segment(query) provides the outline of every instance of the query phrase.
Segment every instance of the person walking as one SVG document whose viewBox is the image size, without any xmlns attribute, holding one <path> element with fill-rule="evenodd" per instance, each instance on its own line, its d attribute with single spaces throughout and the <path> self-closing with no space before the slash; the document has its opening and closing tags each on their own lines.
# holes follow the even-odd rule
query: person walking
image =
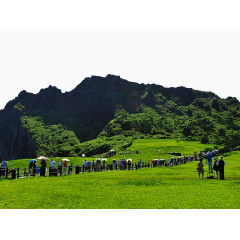
<svg viewBox="0 0 240 240">
<path fill-rule="evenodd" d="M 213 166 L 214 171 L 215 170 L 217 177 L 218 180 L 218 174 L 219 170 L 218 165 L 218 159 L 216 156 L 215 158 L 214 161 L 215 159 Z"/>
<path fill-rule="evenodd" d="M 29 170 L 28 174 L 30 175 L 32 172 L 33 165 L 33 161 L 32 160 L 29 164 Z"/>
<path fill-rule="evenodd" d="M 7 167 L 7 161 L 5 160 L 3 160 L 1 165 L 1 169 L 6 169 Z"/>
<path fill-rule="evenodd" d="M 64 170 L 63 172 L 66 174 L 67 165 L 67 161 L 64 161 L 64 166 L 63 164 Z"/>
<path fill-rule="evenodd" d="M 50 163 L 51 167 L 51 168 L 55 168 L 55 161 L 52 159 Z"/>
<path fill-rule="evenodd" d="M 141 167 L 142 163 L 141 158 L 138 163 L 139 170 Z"/>
<path fill-rule="evenodd" d="M 212 165 L 212 160 L 213 156 L 211 152 L 208 152 L 207 157 L 209 170 L 209 174 L 211 172 L 212 174 L 213 170 Z"/>
<path fill-rule="evenodd" d="M 58 167 L 58 171 L 60 174 L 61 176 L 62 172 L 62 159 L 59 163 Z"/>
<path fill-rule="evenodd" d="M 1 166 L 1 176 L 4 176 L 7 166 L 7 161 L 5 160 L 3 160 Z"/>
<path fill-rule="evenodd" d="M 203 180 L 204 171 L 203 166 L 204 166 L 202 162 L 202 159 L 201 158 L 197 166 L 199 167 L 197 169 L 199 174 L 199 178 L 200 180 L 200 176 L 202 173 L 202 178 Z"/>
<path fill-rule="evenodd" d="M 225 180 L 224 177 L 224 173 L 225 161 L 223 161 L 223 157 L 220 157 L 220 160 L 218 162 L 218 168 L 219 172 L 220 180 Z"/>
<path fill-rule="evenodd" d="M 35 176 L 36 172 L 36 167 L 37 169 L 36 162 L 37 161 L 34 161 L 32 166 L 33 168 L 33 176 Z"/>
<path fill-rule="evenodd" d="M 71 163 L 69 167 L 69 174 L 72 174 L 73 168 L 73 163 Z"/>
<path fill-rule="evenodd" d="M 42 160 L 40 164 L 41 164 L 40 172 L 40 176 L 45 176 L 46 166 L 46 161 L 44 160 Z"/>
<path fill-rule="evenodd" d="M 92 171 L 95 171 L 95 161 L 93 159 L 92 164 Z"/>
</svg>

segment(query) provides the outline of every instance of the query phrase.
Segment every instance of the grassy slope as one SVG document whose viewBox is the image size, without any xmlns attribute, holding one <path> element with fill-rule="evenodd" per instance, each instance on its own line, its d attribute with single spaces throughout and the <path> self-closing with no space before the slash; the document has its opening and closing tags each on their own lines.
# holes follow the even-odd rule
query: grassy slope
<svg viewBox="0 0 240 240">
<path fill-rule="evenodd" d="M 226 164 L 225 181 L 203 179 L 199 180 L 196 168 L 196 162 L 188 163 L 184 165 L 165 168 L 163 167 L 159 168 L 145 169 L 130 171 L 120 171 L 93 173 L 89 173 L 82 175 L 76 175 L 59 177 L 33 178 L 18 179 L 13 181 L 3 180 L 1 182 L 0 208 L 105 208 L 174 208 L 240 208 L 239 192 L 240 188 L 240 165 L 239 163 L 240 153 L 235 153 L 225 158 Z M 157 140 L 154 142 L 147 140 L 137 140 L 130 148 L 145 151 L 144 155 L 150 155 L 155 148 L 157 144 L 161 144 L 161 149 L 164 149 L 164 145 L 174 144 L 173 140 Z M 186 146 L 190 144 L 200 147 L 199 143 L 184 143 L 186 153 L 189 153 Z M 192 153 L 193 146 L 190 147 Z M 177 146 L 181 147 L 180 142 Z M 134 157 L 139 155 L 133 155 Z"/>
</svg>

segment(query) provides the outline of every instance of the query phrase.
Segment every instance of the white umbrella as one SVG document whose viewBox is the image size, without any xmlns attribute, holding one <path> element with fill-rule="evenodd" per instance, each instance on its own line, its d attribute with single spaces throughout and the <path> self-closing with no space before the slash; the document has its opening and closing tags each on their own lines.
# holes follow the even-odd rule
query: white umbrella
<svg viewBox="0 0 240 240">
<path fill-rule="evenodd" d="M 107 161 L 107 159 L 105 158 L 100 158 L 96 159 L 97 162 L 97 160 L 101 161 Z"/>
<path fill-rule="evenodd" d="M 132 159 L 130 158 L 128 159 L 126 160 L 128 161 L 132 161 Z"/>
<path fill-rule="evenodd" d="M 47 160 L 48 162 L 49 159 L 43 156 L 40 156 L 36 159 L 43 160 Z"/>
<path fill-rule="evenodd" d="M 86 157 L 86 154 L 82 154 L 82 157 Z"/>
<path fill-rule="evenodd" d="M 71 160 L 67 159 L 62 159 L 62 161 L 66 161 L 69 162 Z"/>
</svg>

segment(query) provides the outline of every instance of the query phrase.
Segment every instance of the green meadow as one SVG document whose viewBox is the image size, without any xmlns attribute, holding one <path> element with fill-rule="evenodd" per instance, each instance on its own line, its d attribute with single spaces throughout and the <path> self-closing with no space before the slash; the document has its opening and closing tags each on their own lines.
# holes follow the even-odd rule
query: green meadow
<svg viewBox="0 0 240 240">
<path fill-rule="evenodd" d="M 225 164 L 225 180 L 209 179 L 206 178 L 207 166 L 204 166 L 205 172 L 204 179 L 198 179 L 197 165 L 196 161 L 176 166 L 151 168 L 129 171 L 111 171 L 64 176 L 52 177 L 31 177 L 12 180 L 0 179 L 0 208 L 5 209 L 93 209 L 239 209 L 240 205 L 240 159 L 240 152 L 233 152 L 224 156 Z M 213 145 L 205 145 L 198 142 L 187 142 L 172 140 L 144 139 L 134 141 L 133 145 L 126 150 L 127 154 L 124 152 L 117 155 L 114 159 L 132 158 L 134 162 L 140 159 L 145 162 L 150 161 L 155 158 L 167 158 L 173 155 L 167 154 L 173 151 L 177 152 L 181 152 L 183 156 L 191 155 L 192 153 L 202 151 L 206 148 L 213 148 Z M 19 160 L 9 161 L 9 166 L 20 167 L 27 167 L 29 159 Z M 70 158 L 74 165 L 81 165 L 85 158 Z M 141 152 L 138 154 L 129 154 L 136 150 Z M 111 158 L 108 158 L 108 162 L 111 163 Z"/>
</svg>

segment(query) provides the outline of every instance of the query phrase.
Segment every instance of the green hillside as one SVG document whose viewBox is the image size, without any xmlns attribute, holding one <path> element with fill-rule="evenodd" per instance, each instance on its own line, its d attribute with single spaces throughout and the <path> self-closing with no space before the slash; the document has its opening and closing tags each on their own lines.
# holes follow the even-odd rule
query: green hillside
<svg viewBox="0 0 240 240">
<path fill-rule="evenodd" d="M 131 145 L 133 139 L 173 139 L 193 141 L 215 144 L 228 151 L 240 144 L 240 102 L 234 97 L 222 99 L 212 92 L 205 92 L 183 87 L 171 88 L 166 88 L 160 85 L 150 84 L 141 84 L 130 82 L 112 74 L 105 77 L 93 76 L 82 81 L 76 88 L 69 92 L 63 93 L 55 87 L 50 86 L 45 89 L 41 89 L 37 95 L 23 91 L 13 100 L 6 105 L 5 109 L 0 111 L 0 158 L 12 159 L 29 158 L 42 154 L 53 156 L 72 156 L 85 154 L 89 155 L 102 154 L 112 149 L 122 150 Z"/>
</svg>

